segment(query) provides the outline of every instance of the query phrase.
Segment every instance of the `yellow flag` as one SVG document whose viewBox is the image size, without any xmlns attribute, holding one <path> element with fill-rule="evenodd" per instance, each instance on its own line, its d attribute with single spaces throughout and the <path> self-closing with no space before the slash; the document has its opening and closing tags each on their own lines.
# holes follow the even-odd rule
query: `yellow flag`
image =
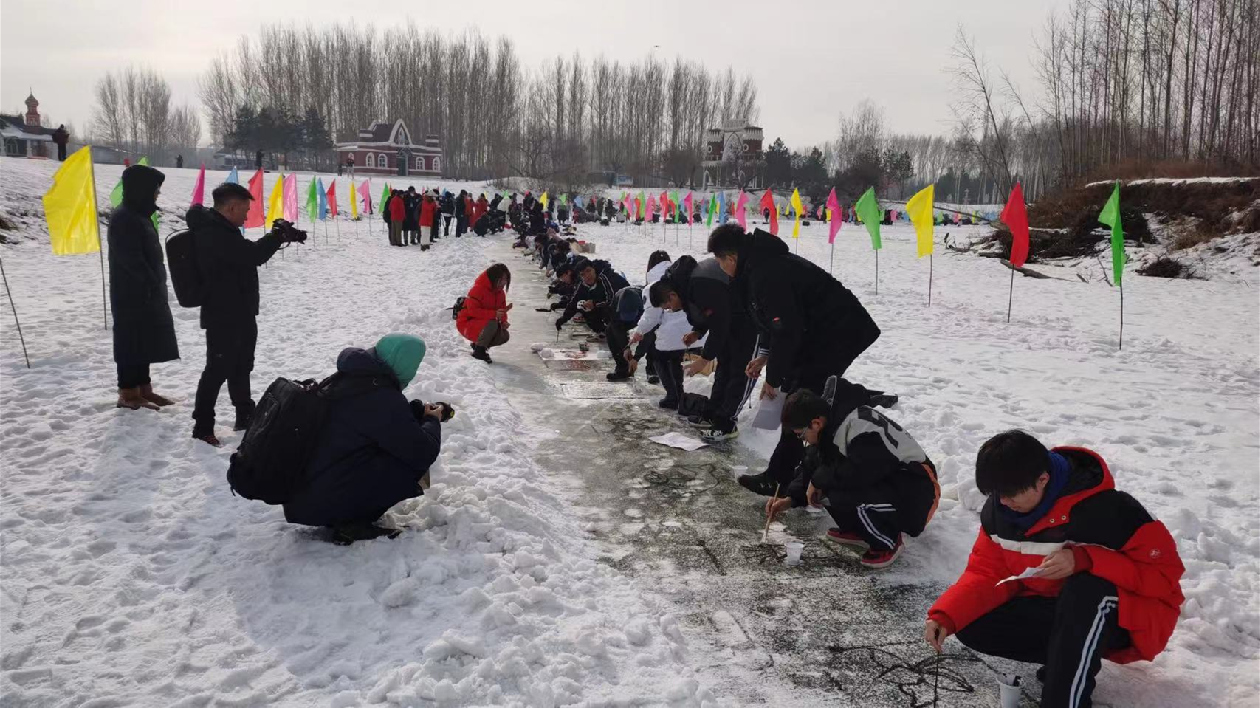
<svg viewBox="0 0 1260 708">
<path fill-rule="evenodd" d="M 90 146 L 85 146 L 66 159 L 53 177 L 53 185 L 43 197 L 46 219 L 54 255 L 68 255 L 92 253 L 100 251 L 100 239 L 93 168 Z"/>
<path fill-rule="evenodd" d="M 546 210 L 548 206 L 549 201 L 547 192 L 544 191 L 539 200 L 542 205 L 543 209 Z"/>
<path fill-rule="evenodd" d="M 350 211 L 352 220 L 357 220 L 359 216 L 357 203 L 358 199 L 356 193 L 356 187 L 352 180 L 351 180 L 349 188 L 349 195 Z"/>
<path fill-rule="evenodd" d="M 799 238 L 799 233 L 803 208 L 798 189 L 794 189 L 790 202 L 792 207 L 795 212 L 795 219 L 793 231 L 793 238 Z"/>
<path fill-rule="evenodd" d="M 825 208 L 825 214 L 826 220 L 829 224 L 830 223 L 832 219 L 832 210 L 829 208 Z"/>
<path fill-rule="evenodd" d="M 274 220 L 283 218 L 283 185 L 284 179 L 283 175 L 277 175 L 278 178 L 269 197 L 268 208 L 265 220 L 265 228 L 269 231 L 272 227 Z"/>
<path fill-rule="evenodd" d="M 917 235 L 917 257 L 932 254 L 934 249 L 933 232 L 933 215 L 934 185 L 928 185 L 912 197 L 906 204 L 906 210 L 915 228 Z"/>
</svg>

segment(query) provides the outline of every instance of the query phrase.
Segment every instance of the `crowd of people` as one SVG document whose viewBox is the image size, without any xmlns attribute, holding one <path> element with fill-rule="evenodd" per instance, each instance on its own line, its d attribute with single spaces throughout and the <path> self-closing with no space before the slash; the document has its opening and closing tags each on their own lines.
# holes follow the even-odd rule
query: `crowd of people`
<svg viewBox="0 0 1260 708">
<path fill-rule="evenodd" d="M 764 472 L 739 477 L 740 486 L 767 499 L 764 511 L 771 520 L 800 506 L 822 507 L 834 522 L 827 540 L 860 553 L 859 565 L 877 570 L 895 563 L 909 538 L 926 532 L 942 495 L 934 462 L 912 434 L 879 409 L 895 407 L 897 397 L 849 380 L 849 368 L 882 334 L 860 300 L 839 281 L 768 233 L 723 223 L 710 233 L 704 260 L 655 251 L 645 265 L 643 286 L 635 286 L 608 261 L 587 258 L 575 237 L 536 198 L 511 199 L 506 218 L 549 281 L 558 332 L 571 322 L 589 330 L 588 342 L 606 344 L 615 363 L 609 381 L 629 381 L 643 365 L 648 381 L 664 388 L 658 407 L 681 416 L 709 443 L 720 444 L 738 436 L 737 420 L 760 380 L 759 399 L 783 399 L 779 440 Z M 973 551 L 959 579 L 927 611 L 923 639 L 938 651 L 951 634 L 974 651 L 1042 665 L 1042 706 L 1088 706 L 1102 658 L 1123 662 L 1152 659 L 1164 649 L 1180 614 L 1182 565 L 1170 533 L 1132 497 L 1118 490 L 1104 459 L 1090 449 L 1046 446 L 1025 432 L 1013 429 L 983 443 L 975 463 L 975 485 L 987 497 Z M 426 355 L 425 342 L 412 334 L 390 334 L 370 348 L 346 348 L 337 359 L 335 373 L 317 385 L 294 388 L 325 408 L 318 427 L 303 445 L 294 484 L 279 500 L 290 522 L 329 528 L 333 542 L 347 543 L 399 533 L 378 521 L 392 505 L 422 493 L 441 448 L 441 424 L 454 414 L 449 406 L 405 399 L 404 393 Z M 193 438 L 217 446 L 214 407 L 224 381 L 236 411 L 236 430 L 247 430 L 241 450 L 266 440 L 261 420 L 286 415 L 284 404 L 264 397 L 269 413 L 258 417 L 250 389 L 259 309 L 258 267 L 302 233 L 281 227 L 253 242 L 241 234 L 252 196 L 240 185 L 224 183 L 213 191 L 213 207 L 194 206 L 187 213 L 208 353 L 193 409 Z M 153 390 L 148 365 L 178 357 L 161 246 L 151 218 L 164 176 L 148 166 L 131 166 L 123 174 L 123 201 L 110 218 L 108 234 L 119 408 L 156 409 L 173 403 Z M 509 343 L 510 269 L 498 262 L 485 270 L 455 307 L 455 327 L 470 343 L 473 357 L 491 364 L 490 349 Z M 390 195 L 391 243 L 400 246 L 435 239 L 445 194 L 408 191 Z M 461 194 L 450 199 L 458 237 L 470 218 L 481 224 L 498 203 Z M 704 397 L 685 391 L 684 377 L 713 371 L 711 393 Z"/>
<path fill-rule="evenodd" d="M 453 223 L 457 239 L 470 230 L 478 236 L 502 232 L 506 224 L 506 213 L 499 207 L 505 196 L 497 192 L 491 200 L 483 192 L 475 199 L 464 189 L 457 195 L 436 188 L 418 193 L 413 185 L 405 190 L 394 189 L 389 193 L 381 207 L 383 220 L 387 223 L 390 246 L 420 245 L 422 251 L 427 251 L 440 237 L 449 236 Z"/>
</svg>

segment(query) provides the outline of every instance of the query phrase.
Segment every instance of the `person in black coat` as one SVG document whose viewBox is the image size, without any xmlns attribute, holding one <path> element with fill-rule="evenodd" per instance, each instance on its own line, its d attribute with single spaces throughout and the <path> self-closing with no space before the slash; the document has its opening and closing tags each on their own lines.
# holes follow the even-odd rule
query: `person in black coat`
<svg viewBox="0 0 1260 708">
<path fill-rule="evenodd" d="M 454 216 L 456 223 L 456 237 L 459 238 L 467 231 L 469 225 L 468 220 L 471 209 L 471 204 L 468 193 L 464 190 L 461 191 L 454 201 Z"/>
<path fill-rule="evenodd" d="M 611 316 L 613 296 L 623 288 L 628 287 L 628 283 L 606 260 L 578 262 L 573 269 L 581 280 L 562 315 L 555 323 L 558 331 L 581 310 L 585 324 L 596 333 L 603 333 Z"/>
<path fill-rule="evenodd" d="M 419 227 L 419 215 L 422 199 L 413 186 L 409 187 L 403 195 L 405 210 L 403 225 L 404 236 L 409 237 L 410 244 L 415 245 L 420 243 Z"/>
<path fill-rule="evenodd" d="M 443 227 L 442 236 L 449 236 L 450 232 L 450 225 L 455 213 L 454 196 L 448 191 L 444 191 L 438 201 L 443 222 Z"/>
<path fill-rule="evenodd" d="M 113 348 L 118 376 L 119 399 L 116 406 L 129 409 L 150 408 L 169 405 L 174 402 L 153 392 L 150 375 L 150 364 L 179 359 L 179 353 L 167 292 L 167 273 L 158 234 L 150 216 L 157 211 L 156 200 L 165 177 L 161 172 L 148 166 L 134 165 L 122 172 L 123 202 L 111 215 L 107 233 L 110 280 L 110 301 L 113 314 Z"/>
<path fill-rule="evenodd" d="M 810 261 L 792 254 L 784 241 L 759 229 L 750 235 L 734 224 L 715 228 L 707 246 L 725 272 L 743 283 L 747 309 L 759 331 L 759 351 L 747 368 L 747 377 L 754 379 L 766 372 L 760 397 L 768 398 L 806 388 L 820 395 L 825 381 L 833 375 L 842 378 L 854 360 L 880 337 L 880 329 L 857 298 L 834 277 Z M 739 483 L 752 491 L 770 496 L 780 482 L 785 488 L 792 480 L 804 453 L 800 440 L 785 427 L 765 473 L 740 477 Z"/>
<path fill-rule="evenodd" d="M 335 542 L 343 543 L 398 533 L 374 524 L 390 507 L 404 500 L 422 495 L 429 469 L 440 454 L 442 409 L 440 405 L 425 405 L 419 401 L 408 402 L 402 392 L 412 380 L 425 352 L 424 341 L 410 335 L 390 334 L 371 349 L 347 348 L 340 353 L 336 364 L 340 379 L 331 385 L 331 403 L 326 424 L 307 469 L 303 488 L 283 507 L 287 522 L 333 528 Z"/>
<path fill-rule="evenodd" d="M 207 361 L 198 385 L 193 413 L 193 437 L 215 446 L 220 443 L 214 433 L 215 407 L 220 390 L 225 380 L 236 412 L 235 430 L 246 430 L 254 408 L 250 387 L 250 373 L 253 368 L 260 298 L 257 268 L 268 261 L 282 245 L 283 237 L 274 230 L 256 241 L 247 240 L 238 228 L 244 224 L 252 197 L 246 187 L 225 182 L 213 191 L 214 207 L 193 206 L 187 212 L 186 221 L 194 235 L 198 266 L 204 293 L 199 323 L 206 332 Z"/>
</svg>

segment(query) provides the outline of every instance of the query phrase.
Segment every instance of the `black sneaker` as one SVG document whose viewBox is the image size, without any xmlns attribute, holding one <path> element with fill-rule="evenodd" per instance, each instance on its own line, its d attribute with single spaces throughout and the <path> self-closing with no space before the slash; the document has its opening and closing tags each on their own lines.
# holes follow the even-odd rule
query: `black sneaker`
<svg viewBox="0 0 1260 708">
<path fill-rule="evenodd" d="M 885 394 L 881 393 L 870 396 L 870 406 L 876 406 L 890 409 L 897 405 L 899 399 L 898 396 L 891 394 Z"/>
<path fill-rule="evenodd" d="M 630 380 L 633 376 L 627 371 L 622 371 L 616 370 L 606 375 L 606 379 L 611 382 L 621 382 Z"/>
<path fill-rule="evenodd" d="M 1035 675 L 1037 681 L 1043 684 L 1045 683 L 1046 673 L 1046 667 L 1043 665 L 1036 670 Z"/>
<path fill-rule="evenodd" d="M 397 538 L 401 534 L 401 530 L 379 526 L 374 523 L 352 523 L 334 526 L 331 541 L 336 545 L 347 546 L 357 541 L 370 540 L 383 537 L 391 539 Z"/>
<path fill-rule="evenodd" d="M 678 400 L 662 399 L 658 403 L 658 407 L 668 410 L 676 410 L 678 405 Z"/>
<path fill-rule="evenodd" d="M 687 422 L 694 427 L 702 429 L 713 428 L 713 422 L 703 415 L 693 415 L 686 418 Z"/>
<path fill-rule="evenodd" d="M 701 432 L 700 435 L 701 440 L 707 443 L 718 443 L 728 441 L 736 438 L 739 434 L 738 428 L 733 426 L 729 430 L 725 430 L 715 427 Z"/>
<path fill-rule="evenodd" d="M 660 377 L 653 375 L 647 376 L 647 383 L 651 385 L 660 385 Z"/>
<path fill-rule="evenodd" d="M 485 348 L 474 346 L 472 354 L 473 358 L 483 361 L 488 364 L 494 363 Z"/>
<path fill-rule="evenodd" d="M 767 472 L 755 475 L 742 475 L 737 480 L 740 486 L 756 494 L 764 496 L 772 496 L 779 487 L 778 482 L 771 476 Z"/>
<path fill-rule="evenodd" d="M 249 427 L 251 420 L 252 420 L 253 408 L 252 407 L 248 410 L 243 411 L 239 409 L 237 411 L 233 429 L 235 431 L 246 431 Z"/>
</svg>

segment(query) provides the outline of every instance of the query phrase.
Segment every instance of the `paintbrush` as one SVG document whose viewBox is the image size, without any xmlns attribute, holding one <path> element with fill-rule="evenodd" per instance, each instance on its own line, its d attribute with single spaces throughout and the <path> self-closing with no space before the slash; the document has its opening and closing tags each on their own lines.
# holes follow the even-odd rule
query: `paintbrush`
<svg viewBox="0 0 1260 708">
<path fill-rule="evenodd" d="M 768 539 L 768 530 L 773 518 L 773 514 L 769 513 L 767 515 L 767 520 L 763 532 L 762 543 L 766 543 Z M 781 483 L 776 485 L 776 488 L 770 504 L 773 509 L 773 505 L 777 498 L 781 487 Z"/>
</svg>

